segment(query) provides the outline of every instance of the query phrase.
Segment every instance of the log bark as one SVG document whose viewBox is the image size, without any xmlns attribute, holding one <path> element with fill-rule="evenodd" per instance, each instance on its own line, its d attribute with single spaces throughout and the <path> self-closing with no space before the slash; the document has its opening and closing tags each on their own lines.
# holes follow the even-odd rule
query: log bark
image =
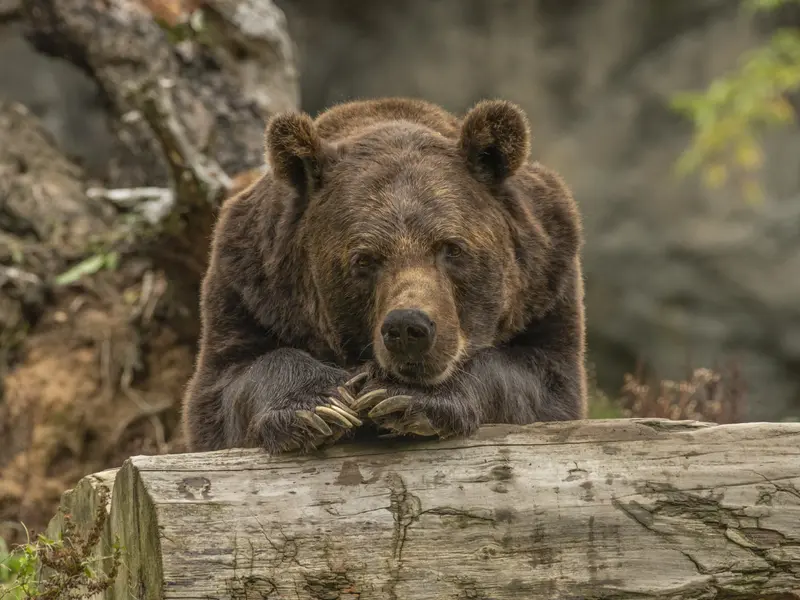
<svg viewBox="0 0 800 600">
<path fill-rule="evenodd" d="M 718 426 L 686 421 L 631 419 L 485 427 L 472 439 L 347 444 L 306 455 L 269 456 L 255 449 L 130 458 L 116 474 L 108 534 L 119 537 L 124 554 L 115 589 L 106 598 L 127 598 L 131 589 L 141 599 L 260 598 L 316 600 L 573 598 L 656 599 L 800 598 L 800 423 L 756 423 Z M 84 493 L 94 498 L 94 488 L 85 484 Z"/>
<path fill-rule="evenodd" d="M 96 522 L 98 509 L 104 508 L 106 516 L 110 510 L 111 496 L 115 478 L 120 469 L 108 469 L 85 477 L 79 481 L 75 488 L 66 492 L 62 496 L 59 512 L 53 517 L 44 533 L 45 539 L 56 540 L 63 534 L 67 516 L 75 525 L 75 534 L 84 539 L 91 535 L 91 531 Z M 115 538 L 111 531 L 110 521 L 106 518 L 102 525 L 102 533 L 93 548 L 91 566 L 107 573 L 112 571 L 113 543 Z M 92 593 L 83 587 L 76 590 L 86 600 L 103 600 L 104 595 L 100 593 Z M 54 571 L 40 564 L 39 576 L 40 580 L 54 575 Z"/>
</svg>

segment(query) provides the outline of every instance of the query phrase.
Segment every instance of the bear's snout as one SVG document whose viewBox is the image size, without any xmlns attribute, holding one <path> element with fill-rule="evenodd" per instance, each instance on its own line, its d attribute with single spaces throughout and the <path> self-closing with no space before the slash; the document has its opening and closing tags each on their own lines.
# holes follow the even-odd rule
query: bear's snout
<svg viewBox="0 0 800 600">
<path fill-rule="evenodd" d="M 382 338 L 387 349 L 397 361 L 410 362 L 417 362 L 421 360 L 433 345 L 436 333 L 436 325 L 425 312 L 415 309 L 397 309 L 389 312 L 383 322 L 381 329 Z"/>
<path fill-rule="evenodd" d="M 418 385 L 435 385 L 449 377 L 464 351 L 465 345 L 451 288 L 445 275 L 435 268 L 416 266 L 387 270 L 377 284 L 373 344 L 376 359 L 384 370 L 402 381 Z"/>
</svg>

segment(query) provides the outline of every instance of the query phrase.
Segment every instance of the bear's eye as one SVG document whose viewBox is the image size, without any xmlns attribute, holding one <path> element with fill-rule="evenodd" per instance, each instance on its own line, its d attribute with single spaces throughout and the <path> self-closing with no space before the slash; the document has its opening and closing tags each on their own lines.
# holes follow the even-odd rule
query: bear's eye
<svg viewBox="0 0 800 600">
<path fill-rule="evenodd" d="M 445 257 L 449 259 L 453 259 L 462 256 L 463 252 L 462 247 L 458 243 L 454 242 L 445 242 L 442 247 L 442 252 Z"/>
<path fill-rule="evenodd" d="M 366 254 L 355 254 L 351 260 L 351 267 L 354 273 L 358 275 L 363 275 L 367 274 L 373 270 L 377 264 L 377 259 L 373 256 Z"/>
</svg>

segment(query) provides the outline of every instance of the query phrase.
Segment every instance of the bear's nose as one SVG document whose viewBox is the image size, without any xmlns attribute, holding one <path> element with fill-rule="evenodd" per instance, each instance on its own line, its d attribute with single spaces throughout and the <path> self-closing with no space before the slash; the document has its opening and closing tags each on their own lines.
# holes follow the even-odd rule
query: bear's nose
<svg viewBox="0 0 800 600">
<path fill-rule="evenodd" d="M 383 322 L 381 332 L 385 346 L 390 352 L 399 358 L 409 361 L 420 359 L 432 346 L 435 335 L 435 324 L 423 311 L 411 309 L 398 309 L 390 311 Z"/>
</svg>

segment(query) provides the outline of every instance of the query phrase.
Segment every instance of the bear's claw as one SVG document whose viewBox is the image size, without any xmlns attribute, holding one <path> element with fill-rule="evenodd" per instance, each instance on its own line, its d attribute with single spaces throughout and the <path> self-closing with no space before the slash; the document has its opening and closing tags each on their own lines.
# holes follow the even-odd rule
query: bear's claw
<svg viewBox="0 0 800 600">
<path fill-rule="evenodd" d="M 381 428 L 391 430 L 389 434 L 380 437 L 393 437 L 411 434 L 421 436 L 434 436 L 439 434 L 425 414 L 417 411 L 408 411 L 415 397 L 409 395 L 397 394 L 391 397 L 386 389 L 377 389 L 358 396 L 357 389 L 369 376 L 362 372 L 337 388 L 336 394 L 327 397 L 328 404 L 320 405 L 311 410 L 297 410 L 296 415 L 303 424 L 313 430 L 314 446 L 321 444 L 326 445 L 336 441 L 347 431 L 363 425 L 361 414 L 366 411 L 369 418 L 374 420 Z"/>
<path fill-rule="evenodd" d="M 353 416 L 334 405 L 328 406 L 320 406 L 316 407 L 315 412 L 330 423 L 335 423 L 347 429 L 363 424 L 358 418 Z"/>
<path fill-rule="evenodd" d="M 397 395 L 382 400 L 368 413 L 369 417 L 376 420 L 381 427 L 392 430 L 395 435 L 404 435 L 411 434 L 425 437 L 439 435 L 438 431 L 434 428 L 429 419 L 424 413 L 417 411 L 407 411 L 414 399 L 411 395 Z"/>
<path fill-rule="evenodd" d="M 300 420 L 324 436 L 328 436 L 332 435 L 332 430 L 324 420 L 319 416 L 308 410 L 297 410 L 295 413 Z"/>
<path fill-rule="evenodd" d="M 362 383 L 366 381 L 369 376 L 368 372 L 361 372 L 353 377 L 349 380 L 343 384 L 343 387 L 348 388 L 355 386 Z"/>
<path fill-rule="evenodd" d="M 335 443 L 345 432 L 364 425 L 355 409 L 350 406 L 356 402 L 354 395 L 355 391 L 353 387 L 365 381 L 367 377 L 367 373 L 360 373 L 337 388 L 333 395 L 329 395 L 326 399 L 328 403 L 317 406 L 310 410 L 296 410 L 295 414 L 301 427 L 310 431 L 305 434 L 300 434 L 284 449 L 294 449 L 305 444 L 315 447 Z M 309 433 L 311 434 L 310 439 L 306 439 Z"/>
<path fill-rule="evenodd" d="M 333 396 L 330 396 L 328 399 L 331 403 L 335 407 L 349 416 L 357 419 L 358 415 L 355 411 L 346 404 Z M 343 398 L 347 401 L 347 397 Z"/>
<path fill-rule="evenodd" d="M 407 395 L 398 395 L 384 399 L 367 413 L 370 418 L 374 418 L 381 417 L 393 412 L 406 411 L 414 397 Z"/>
<path fill-rule="evenodd" d="M 338 386 L 337 390 L 339 394 L 347 405 L 352 405 L 355 401 L 355 399 L 348 389 L 344 386 Z"/>
<path fill-rule="evenodd" d="M 352 409 L 359 413 L 364 410 L 372 407 L 385 399 L 388 391 L 384 389 L 378 389 L 369 392 L 357 398 L 351 406 Z"/>
</svg>

